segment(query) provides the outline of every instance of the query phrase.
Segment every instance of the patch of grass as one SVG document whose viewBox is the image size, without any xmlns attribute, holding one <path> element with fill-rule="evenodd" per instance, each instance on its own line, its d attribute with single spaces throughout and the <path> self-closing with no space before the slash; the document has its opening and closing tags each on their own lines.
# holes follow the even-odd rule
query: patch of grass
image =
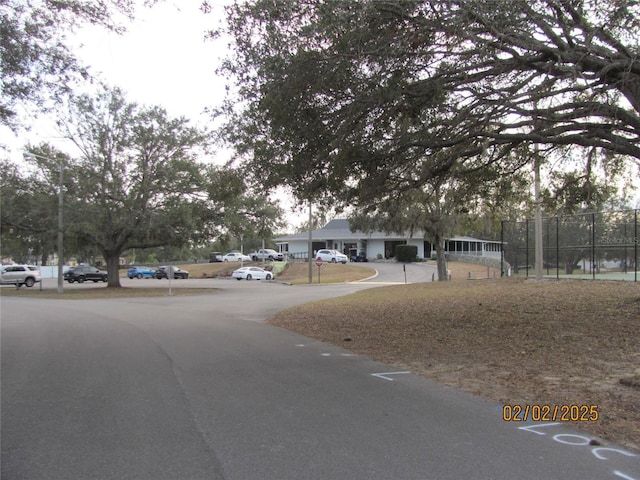
<svg viewBox="0 0 640 480">
<path fill-rule="evenodd" d="M 189 278 L 208 278 L 230 276 L 232 272 L 241 267 L 241 262 L 237 262 L 232 262 L 195 263 L 189 264 L 181 264 L 176 266 L 189 272 Z M 273 266 L 276 272 L 284 268 L 285 262 L 267 262 L 267 265 Z M 262 262 L 243 262 L 242 266 L 258 266 L 262 267 Z M 126 277 L 127 273 L 126 268 L 120 271 L 120 277 Z"/>
<path fill-rule="evenodd" d="M 375 268 L 346 264 L 345 265 L 339 264 L 324 263 L 320 270 L 320 283 L 341 283 L 362 280 L 375 274 Z M 308 284 L 308 263 L 290 263 L 285 271 L 277 277 L 279 280 L 293 284 Z M 312 264 L 312 272 L 313 284 L 318 283 L 318 267 Z"/>
</svg>

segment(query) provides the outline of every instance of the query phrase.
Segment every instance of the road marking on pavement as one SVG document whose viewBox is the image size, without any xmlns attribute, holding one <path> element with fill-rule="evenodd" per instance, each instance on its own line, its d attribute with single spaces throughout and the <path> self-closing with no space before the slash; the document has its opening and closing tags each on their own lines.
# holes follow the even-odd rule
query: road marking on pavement
<svg viewBox="0 0 640 480">
<path fill-rule="evenodd" d="M 397 372 L 388 372 L 369 374 L 372 376 L 384 379 L 388 381 L 394 381 L 394 379 L 387 376 L 392 375 L 399 375 L 412 373 L 409 371 L 399 371 Z"/>
<path fill-rule="evenodd" d="M 620 449 L 600 446 L 600 443 L 594 443 L 592 438 L 582 435 L 563 433 L 552 435 L 553 431 L 549 432 L 548 429 L 563 424 L 560 422 L 555 422 L 551 423 L 541 423 L 518 427 L 518 429 L 542 436 L 550 435 L 552 440 L 558 443 L 570 446 L 591 449 L 591 453 L 599 460 L 607 462 L 611 461 L 615 463 L 615 460 L 611 458 L 611 454 L 621 455 L 625 457 L 635 457 L 639 455 Z M 640 480 L 640 478 L 634 473 L 632 477 L 630 474 L 617 469 L 611 470 L 614 476 L 627 480 Z M 606 456 L 603 452 L 607 452 Z"/>
</svg>

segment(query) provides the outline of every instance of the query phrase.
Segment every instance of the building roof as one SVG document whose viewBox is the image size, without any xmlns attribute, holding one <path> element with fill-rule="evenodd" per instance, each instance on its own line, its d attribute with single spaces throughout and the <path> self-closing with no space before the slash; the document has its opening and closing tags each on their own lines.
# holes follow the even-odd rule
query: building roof
<svg viewBox="0 0 640 480">
<path fill-rule="evenodd" d="M 401 235 L 397 234 L 393 234 L 377 231 L 367 233 L 360 231 L 351 232 L 348 220 L 344 218 L 338 218 L 330 221 L 323 227 L 312 232 L 312 240 L 348 240 L 369 239 L 406 239 L 411 237 L 416 238 L 420 238 L 423 236 L 422 231 L 416 231 L 412 237 L 408 232 Z M 275 241 L 279 243 L 293 241 L 308 240 L 309 235 L 307 231 L 294 234 L 288 235 L 275 238 Z"/>
<path fill-rule="evenodd" d="M 352 232 L 349 226 L 348 219 L 342 218 L 338 218 L 330 221 L 322 228 L 313 231 L 312 235 L 312 239 L 316 241 L 353 241 L 370 239 L 403 240 L 410 238 L 424 238 L 424 234 L 422 230 L 415 231 L 411 236 L 408 231 L 403 235 L 386 233 L 378 231 L 367 233 L 360 231 Z M 307 231 L 275 238 L 276 243 L 285 243 L 293 241 L 307 241 L 309 236 Z M 480 242 L 485 243 L 493 243 L 500 244 L 500 241 L 484 240 L 466 236 L 456 236 L 458 237 L 447 238 L 446 241 Z"/>
</svg>

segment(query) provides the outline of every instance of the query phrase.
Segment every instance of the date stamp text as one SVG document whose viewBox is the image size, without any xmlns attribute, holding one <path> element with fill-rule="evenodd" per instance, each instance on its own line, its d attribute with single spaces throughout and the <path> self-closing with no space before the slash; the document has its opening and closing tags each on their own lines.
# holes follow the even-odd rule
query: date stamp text
<svg viewBox="0 0 640 480">
<path fill-rule="evenodd" d="M 586 422 L 590 421 L 593 422 L 599 419 L 598 405 L 571 405 L 515 404 L 513 405 L 503 405 L 503 421 L 520 421 L 524 422 L 528 421 L 541 422 L 547 421 L 558 422 Z"/>
</svg>

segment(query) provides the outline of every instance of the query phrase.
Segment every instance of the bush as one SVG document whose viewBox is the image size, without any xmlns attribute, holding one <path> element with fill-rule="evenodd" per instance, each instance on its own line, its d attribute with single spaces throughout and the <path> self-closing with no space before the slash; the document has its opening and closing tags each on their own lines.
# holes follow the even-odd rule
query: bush
<svg viewBox="0 0 640 480">
<path fill-rule="evenodd" d="M 415 262 L 417 258 L 418 247 L 414 245 L 398 245 L 395 250 L 396 252 L 396 258 L 398 262 Z"/>
</svg>

